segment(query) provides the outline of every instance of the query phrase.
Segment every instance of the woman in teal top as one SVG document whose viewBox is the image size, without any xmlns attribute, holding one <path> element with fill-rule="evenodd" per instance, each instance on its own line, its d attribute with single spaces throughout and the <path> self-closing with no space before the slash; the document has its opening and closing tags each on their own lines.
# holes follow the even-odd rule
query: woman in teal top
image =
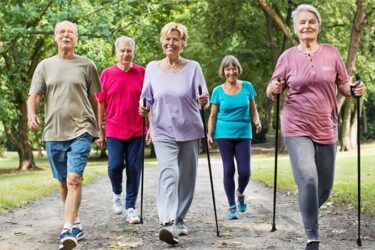
<svg viewBox="0 0 375 250">
<path fill-rule="evenodd" d="M 226 55 L 222 61 L 219 70 L 220 77 L 225 78 L 225 82 L 215 87 L 213 90 L 211 98 L 211 111 L 208 123 L 208 143 L 211 148 L 213 145 L 213 137 L 217 141 L 220 151 L 223 163 L 224 177 L 224 187 L 227 197 L 229 205 L 228 214 L 228 219 L 238 219 L 237 209 L 241 212 L 245 212 L 247 208 L 245 201 L 244 191 L 250 180 L 250 168 L 251 146 L 252 132 L 251 119 L 255 125 L 255 130 L 258 134 L 261 130 L 261 125 L 258 112 L 256 108 L 255 99 L 256 93 L 252 83 L 237 79 L 242 72 L 242 69 L 238 59 L 231 55 Z M 236 159 L 238 175 L 238 186 L 236 192 L 234 176 L 236 170 L 234 160 Z M 237 196 L 237 205 L 236 207 L 235 196 Z"/>
</svg>

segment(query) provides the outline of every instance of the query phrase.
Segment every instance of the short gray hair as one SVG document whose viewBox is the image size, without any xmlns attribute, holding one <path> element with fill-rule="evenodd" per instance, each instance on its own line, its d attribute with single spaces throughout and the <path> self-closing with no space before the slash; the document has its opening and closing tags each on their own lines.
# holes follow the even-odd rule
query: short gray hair
<svg viewBox="0 0 375 250">
<path fill-rule="evenodd" d="M 135 40 L 129 37 L 125 36 L 120 36 L 122 37 L 117 38 L 115 42 L 115 48 L 117 49 L 120 44 L 127 43 L 131 44 L 131 45 L 134 51 L 135 47 Z"/>
<path fill-rule="evenodd" d="M 76 23 L 66 20 L 62 20 L 64 21 L 57 22 L 55 26 L 54 34 L 56 35 L 58 32 L 58 31 L 60 24 L 64 23 L 68 23 L 72 25 L 75 35 L 78 36 L 78 28 Z"/>
<path fill-rule="evenodd" d="M 237 67 L 240 76 L 242 72 L 242 68 L 240 64 L 238 59 L 235 56 L 231 55 L 226 55 L 222 60 L 220 65 L 219 70 L 218 72 L 220 77 L 222 78 L 226 77 L 224 75 L 224 69 L 229 66 L 232 65 L 236 67 Z"/>
<path fill-rule="evenodd" d="M 314 6 L 307 4 L 300 4 L 292 13 L 291 15 L 293 20 L 294 25 L 296 25 L 298 15 L 302 12 L 309 12 L 313 13 L 316 17 L 318 22 L 319 28 L 321 25 L 321 17 L 319 12 Z"/>
</svg>

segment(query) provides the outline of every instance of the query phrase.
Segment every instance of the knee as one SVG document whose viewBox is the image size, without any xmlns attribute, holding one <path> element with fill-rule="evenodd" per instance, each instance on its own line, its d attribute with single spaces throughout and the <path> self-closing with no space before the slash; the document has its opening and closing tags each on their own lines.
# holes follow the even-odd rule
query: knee
<svg viewBox="0 0 375 250">
<path fill-rule="evenodd" d="M 238 174 L 240 179 L 246 181 L 244 180 L 249 180 L 250 178 L 250 169 L 241 169 L 243 170 L 239 170 Z"/>
<path fill-rule="evenodd" d="M 67 181 L 65 180 L 61 181 L 60 182 L 60 188 L 61 190 L 66 192 L 68 189 L 67 185 Z"/>
<path fill-rule="evenodd" d="M 119 170 L 123 170 L 124 166 L 124 163 L 120 161 L 111 161 L 110 163 L 109 161 L 108 168 L 108 172 L 114 172 Z"/>
<path fill-rule="evenodd" d="M 315 194 L 317 190 L 317 182 L 314 178 L 310 177 L 306 178 L 303 182 L 303 188 L 306 193 L 311 194 Z"/>
<path fill-rule="evenodd" d="M 68 188 L 77 188 L 81 186 L 82 184 L 82 177 L 79 175 L 74 173 L 70 173 L 69 175 L 68 173 L 67 181 L 66 181 Z"/>
</svg>

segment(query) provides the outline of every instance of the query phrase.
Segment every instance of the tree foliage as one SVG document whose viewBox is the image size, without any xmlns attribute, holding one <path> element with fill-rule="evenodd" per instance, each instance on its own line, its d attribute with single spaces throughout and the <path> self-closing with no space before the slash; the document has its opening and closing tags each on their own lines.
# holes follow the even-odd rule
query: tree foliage
<svg viewBox="0 0 375 250">
<path fill-rule="evenodd" d="M 364 114 L 369 113 L 366 117 L 369 131 L 363 135 L 373 138 L 375 133 L 374 117 L 367 111 L 374 110 L 375 52 L 375 25 L 374 16 L 375 0 L 320 1 L 316 0 L 307 1 L 293 0 L 236 0 L 212 0 L 208 1 L 192 0 L 75 0 L 42 0 L 16 1 L 4 0 L 0 7 L 0 118 L 6 139 L 20 154 L 20 169 L 35 168 L 32 152 L 37 146 L 40 133 L 32 135 L 27 132 L 25 103 L 32 75 L 39 61 L 56 53 L 56 47 L 53 40 L 53 30 L 56 22 L 67 19 L 77 23 L 79 30 L 79 41 L 76 52 L 92 59 L 97 65 L 99 72 L 115 62 L 113 44 L 117 37 L 125 34 L 136 39 L 136 62 L 144 66 L 150 61 L 163 57 L 159 39 L 161 27 L 168 22 L 173 21 L 184 23 L 188 27 L 189 35 L 188 44 L 183 53 L 184 57 L 195 60 L 201 63 L 210 90 L 224 80 L 218 77 L 217 71 L 221 60 L 226 54 L 234 54 L 240 61 L 244 70 L 241 78 L 253 82 L 258 95 L 256 100 L 263 124 L 272 131 L 272 104 L 265 97 L 266 85 L 270 78 L 277 58 L 283 51 L 298 40 L 294 37 L 290 13 L 301 2 L 314 4 L 321 12 L 323 23 L 323 29 L 319 37 L 319 42 L 332 44 L 337 47 L 345 60 L 348 58 L 354 19 L 358 3 L 364 3 L 365 25 L 360 35 L 359 47 L 355 55 L 355 66 L 353 70 L 360 73 L 369 93 L 368 99 L 364 101 Z M 348 100 L 348 110 L 353 118 L 354 104 Z"/>
</svg>

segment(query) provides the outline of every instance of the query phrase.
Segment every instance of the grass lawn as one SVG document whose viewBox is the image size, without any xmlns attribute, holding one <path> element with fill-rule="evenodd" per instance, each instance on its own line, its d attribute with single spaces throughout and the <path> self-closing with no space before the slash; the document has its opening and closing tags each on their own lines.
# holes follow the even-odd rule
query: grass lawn
<svg viewBox="0 0 375 250">
<path fill-rule="evenodd" d="M 47 161 L 45 157 L 36 157 L 36 163 L 44 170 L 24 173 L 13 172 L 4 174 L 0 174 L 0 213 L 14 207 L 18 207 L 22 206 L 28 202 L 50 193 L 51 192 L 58 190 L 58 184 L 51 176 L 51 172 Z M 356 207 L 357 203 L 357 157 L 356 150 L 349 152 L 338 152 L 337 156 L 335 182 L 333 191 L 330 202 L 340 202 L 343 204 Z M 375 197 L 374 193 L 375 187 L 375 143 L 361 145 L 362 186 L 362 211 L 368 213 L 375 215 Z M 260 181 L 271 187 L 273 186 L 274 161 L 274 154 L 269 155 L 255 155 L 252 159 L 252 179 Z M 286 155 L 279 155 L 278 168 L 278 190 L 296 192 L 296 186 L 292 174 L 288 156 Z M 84 177 L 84 183 L 86 184 L 107 173 L 107 162 L 103 161 L 97 161 L 91 160 L 87 166 Z M 16 168 L 18 164 L 18 157 L 16 153 L 12 152 L 7 152 L 5 158 L 0 158 L 0 173 Z M 147 164 L 155 163 L 155 159 L 146 159 Z M 148 151 L 144 154 L 148 157 Z"/>
<path fill-rule="evenodd" d="M 36 164 L 43 170 L 21 173 L 14 171 L 18 165 L 18 156 L 16 152 L 6 152 L 5 158 L 0 158 L 0 174 L 0 187 L 0 213 L 6 212 L 9 209 L 16 207 L 20 207 L 31 201 L 46 195 L 54 191 L 59 190 L 59 184 L 52 176 L 48 162 L 45 156 L 43 157 L 35 156 Z M 107 174 L 107 162 L 105 161 L 90 160 L 84 173 L 84 185 L 92 182 L 99 177 Z M 153 159 L 146 159 L 146 161 L 153 161 Z M 146 151 L 146 156 L 148 155 Z"/>
<path fill-rule="evenodd" d="M 330 202 L 340 202 L 345 205 L 357 207 L 357 151 L 355 150 L 348 152 L 337 152 L 336 165 L 335 180 L 332 194 L 330 198 Z M 362 211 L 370 214 L 375 215 L 375 197 L 374 193 L 375 187 L 375 143 L 361 145 L 361 205 Z M 263 182 L 267 185 L 273 187 L 274 161 L 274 154 L 270 155 L 257 155 L 252 157 L 252 179 Z M 297 188 L 294 181 L 288 155 L 278 155 L 278 190 L 297 192 Z"/>
</svg>

